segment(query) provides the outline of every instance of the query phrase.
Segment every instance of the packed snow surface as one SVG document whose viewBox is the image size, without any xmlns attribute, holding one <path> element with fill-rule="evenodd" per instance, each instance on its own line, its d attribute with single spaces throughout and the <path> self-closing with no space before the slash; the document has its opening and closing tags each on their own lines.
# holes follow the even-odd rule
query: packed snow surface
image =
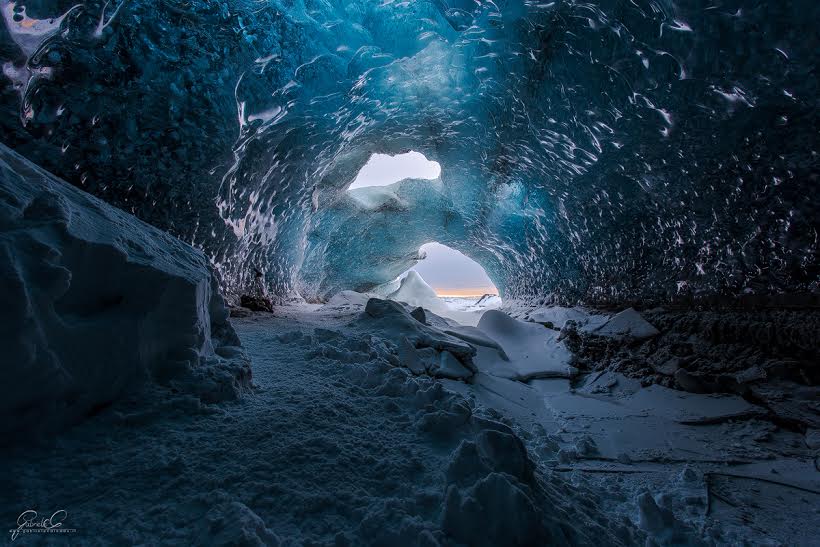
<svg viewBox="0 0 820 547">
<path fill-rule="evenodd" d="M 174 238 L 46 173 L 4 146 L 0 144 L 0 277 L 4 281 L 0 301 L 0 344 L 3 354 L 0 376 L 4 390 L 0 407 L 0 433 L 46 434 L 116 400 L 126 392 L 146 382 L 156 382 L 173 391 L 188 393 L 208 402 L 237 398 L 250 385 L 250 371 L 205 255 Z"/>
<path fill-rule="evenodd" d="M 469 379 L 435 379 L 423 370 L 413 371 L 403 352 L 451 354 L 456 361 L 493 343 L 481 329 L 454 326 L 395 302 L 376 299 L 355 308 L 291 306 L 233 321 L 254 366 L 255 393 L 238 401 L 207 405 L 192 397 L 170 397 L 162 408 L 147 411 L 140 400 L 123 400 L 55 439 L 29 447 L 10 446 L 0 457 L 5 473 L 0 494 L 3 519 L 13 522 L 26 505 L 44 513 L 58 507 L 67 511 L 66 524 L 77 530 L 71 541 L 84 544 L 343 545 L 719 545 L 736 543 L 810 545 L 817 536 L 820 481 L 814 469 L 815 450 L 801 434 L 774 426 L 753 406 L 737 397 L 687 394 L 656 386 L 648 389 L 618 374 L 603 374 L 579 380 L 552 378 L 521 381 L 481 370 Z M 493 330 L 505 353 L 516 354 L 508 340 L 523 338 L 515 322 Z"/>
<path fill-rule="evenodd" d="M 505 357 L 503 361 L 491 357 L 481 363 L 496 375 L 516 378 L 523 381 L 535 378 L 552 377 L 568 377 L 576 371 L 570 366 L 570 352 L 557 340 L 560 334 L 539 324 L 521 321 L 513 318 L 500 310 L 489 310 L 483 314 L 477 326 L 478 330 L 483 332 L 489 337 L 499 343 L 504 350 Z"/>
</svg>

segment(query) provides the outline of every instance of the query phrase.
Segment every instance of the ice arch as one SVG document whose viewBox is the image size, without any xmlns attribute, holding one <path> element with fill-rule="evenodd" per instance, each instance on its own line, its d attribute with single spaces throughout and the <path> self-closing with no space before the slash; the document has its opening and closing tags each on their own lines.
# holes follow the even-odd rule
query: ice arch
<svg viewBox="0 0 820 547">
<path fill-rule="evenodd" d="M 83 2 L 27 2 L 25 19 L 5 18 L 6 33 L 1 36 L 3 140 L 49 170 L 207 251 L 230 292 L 251 286 L 258 267 L 272 291 L 285 296 L 295 288 L 310 296 L 385 280 L 409 267 L 420 244 L 436 240 L 469 254 L 485 267 L 503 293 L 520 296 L 555 294 L 567 299 L 667 298 L 677 294 L 798 291 L 818 288 L 817 235 L 820 220 L 813 190 L 817 177 L 817 68 L 814 37 L 820 4 L 812 0 L 775 3 L 728 0 L 716 8 L 710 0 L 574 2 L 419 0 L 406 2 L 273 0 Z M 373 153 L 394 155 L 416 150 L 442 166 L 438 185 L 426 193 L 412 180 L 388 186 L 365 211 L 345 191 Z M 23 23 L 52 21 L 33 34 Z"/>
<path fill-rule="evenodd" d="M 420 251 L 426 243 L 436 242 L 458 251 L 481 266 L 503 293 L 504 287 L 494 280 L 503 279 L 503 258 L 491 250 L 491 246 L 469 245 L 469 224 L 458 210 L 445 184 L 440 180 L 406 179 L 388 186 L 355 189 L 338 195 L 332 203 L 318 209 L 311 219 L 311 227 L 307 234 L 304 257 L 297 277 L 299 293 L 310 299 L 323 299 L 341 290 L 350 289 L 364 292 L 391 281 L 417 264 L 422 257 Z"/>
</svg>

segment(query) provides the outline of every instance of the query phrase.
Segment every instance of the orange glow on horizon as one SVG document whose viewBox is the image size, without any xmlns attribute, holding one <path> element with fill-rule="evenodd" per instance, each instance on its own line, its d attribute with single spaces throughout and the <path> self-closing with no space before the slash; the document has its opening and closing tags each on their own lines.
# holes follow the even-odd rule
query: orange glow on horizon
<svg viewBox="0 0 820 547">
<path fill-rule="evenodd" d="M 480 297 L 486 294 L 498 295 L 498 290 L 494 287 L 480 287 L 474 288 L 434 288 L 434 290 L 439 297 Z"/>
</svg>

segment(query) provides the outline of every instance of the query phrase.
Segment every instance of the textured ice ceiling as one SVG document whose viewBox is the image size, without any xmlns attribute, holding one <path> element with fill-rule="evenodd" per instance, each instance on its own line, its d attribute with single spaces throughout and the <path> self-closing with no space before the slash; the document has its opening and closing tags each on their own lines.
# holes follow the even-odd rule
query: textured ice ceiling
<svg viewBox="0 0 820 547">
<path fill-rule="evenodd" d="M 210 252 L 228 288 L 239 290 L 261 269 L 273 291 L 319 298 L 341 288 L 364 289 L 408 269 L 422 243 L 439 241 L 479 261 L 505 296 L 558 294 L 573 299 L 663 298 L 684 294 L 796 291 L 817 288 L 817 66 L 819 5 L 817 1 L 719 0 L 613 0 L 600 2 L 484 0 L 253 0 L 42 0 L 1 2 L 5 25 L 1 36 L 3 140 L 47 169 Z M 345 191 L 372 153 L 396 154 L 416 150 L 442 166 L 439 180 L 411 180 L 382 188 Z"/>
</svg>

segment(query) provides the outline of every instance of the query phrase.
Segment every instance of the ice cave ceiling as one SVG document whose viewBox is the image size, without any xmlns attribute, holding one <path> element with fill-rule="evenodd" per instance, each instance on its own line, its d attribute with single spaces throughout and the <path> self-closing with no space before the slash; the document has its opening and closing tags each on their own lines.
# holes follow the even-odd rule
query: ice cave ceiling
<svg viewBox="0 0 820 547">
<path fill-rule="evenodd" d="M 764 0 L 601 0 L 596 2 L 496 0 L 34 0 L 2 1 L 2 140 L 58 175 L 207 251 L 228 289 L 241 290 L 261 269 L 271 289 L 283 296 L 294 289 L 313 299 L 343 288 L 366 289 L 409 268 L 421 244 L 437 240 L 479 261 L 505 296 L 558 295 L 573 299 L 665 298 L 693 294 L 803 291 L 817 286 L 817 61 L 820 3 L 810 0 L 774 3 Z M 372 153 L 396 154 L 416 150 L 442 166 L 438 180 L 406 180 L 387 187 L 345 191 Z"/>
</svg>

